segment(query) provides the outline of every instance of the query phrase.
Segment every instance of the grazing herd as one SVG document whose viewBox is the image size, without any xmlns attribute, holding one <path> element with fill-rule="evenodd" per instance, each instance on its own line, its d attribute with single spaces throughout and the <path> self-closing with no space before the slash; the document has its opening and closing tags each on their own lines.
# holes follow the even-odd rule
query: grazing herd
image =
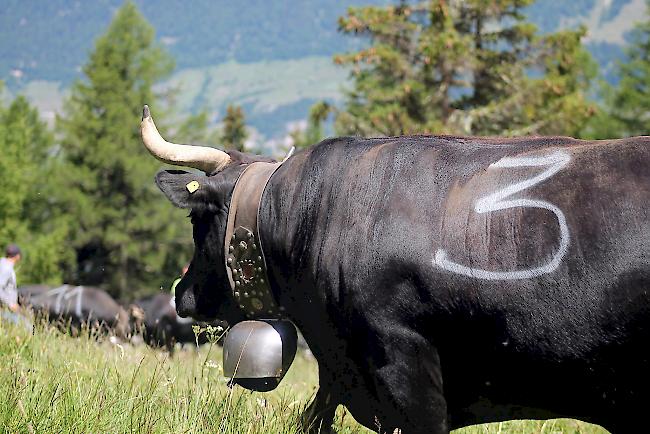
<svg viewBox="0 0 650 434">
<path fill-rule="evenodd" d="M 208 325 L 224 328 L 228 327 L 226 323 L 218 320 L 208 323 L 195 321 L 191 318 L 182 318 L 177 315 L 173 296 L 168 293 L 159 293 L 152 296 L 137 300 L 130 306 L 131 325 L 134 331 L 141 334 L 147 344 L 153 347 L 164 347 L 171 353 L 174 348 L 175 343 L 190 343 L 203 344 L 207 342 L 206 332 L 198 335 L 194 332 L 193 326 L 198 325 L 201 329 Z"/>
<path fill-rule="evenodd" d="M 32 309 L 37 317 L 42 317 L 73 334 L 78 333 L 84 325 L 101 334 L 113 336 L 122 340 L 130 339 L 135 336 L 140 336 L 149 345 L 156 348 L 166 348 L 171 354 L 176 343 L 206 343 L 205 333 L 196 336 L 193 328 L 194 324 L 204 328 L 208 323 L 197 322 L 190 318 L 180 318 L 176 313 L 172 294 L 160 293 L 138 300 L 127 306 L 122 306 L 105 291 L 97 287 L 66 285 L 57 286 L 37 285 L 18 287 L 19 302 L 23 307 Z M 210 325 L 226 327 L 225 322 L 215 321 Z"/>
</svg>

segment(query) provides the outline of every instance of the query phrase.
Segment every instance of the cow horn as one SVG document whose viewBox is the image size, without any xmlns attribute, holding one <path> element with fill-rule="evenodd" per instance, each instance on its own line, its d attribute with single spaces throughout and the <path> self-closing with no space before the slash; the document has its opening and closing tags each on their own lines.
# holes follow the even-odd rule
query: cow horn
<svg viewBox="0 0 650 434">
<path fill-rule="evenodd" d="M 168 142 L 162 138 L 157 129 L 150 114 L 149 106 L 145 105 L 143 109 L 143 113 L 141 125 L 141 134 L 143 143 L 149 152 L 158 159 L 164 162 L 177 165 L 195 168 L 203 171 L 208 174 L 221 170 L 230 162 L 230 156 L 226 153 L 212 147 L 184 145 Z"/>
</svg>

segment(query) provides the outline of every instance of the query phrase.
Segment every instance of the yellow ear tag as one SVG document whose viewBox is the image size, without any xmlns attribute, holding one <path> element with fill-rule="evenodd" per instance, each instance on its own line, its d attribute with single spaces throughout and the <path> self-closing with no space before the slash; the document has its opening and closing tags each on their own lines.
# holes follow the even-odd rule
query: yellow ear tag
<svg viewBox="0 0 650 434">
<path fill-rule="evenodd" d="M 186 188 L 189 192 L 191 194 L 198 190 L 200 186 L 200 184 L 196 181 L 190 181 L 186 186 Z"/>
</svg>

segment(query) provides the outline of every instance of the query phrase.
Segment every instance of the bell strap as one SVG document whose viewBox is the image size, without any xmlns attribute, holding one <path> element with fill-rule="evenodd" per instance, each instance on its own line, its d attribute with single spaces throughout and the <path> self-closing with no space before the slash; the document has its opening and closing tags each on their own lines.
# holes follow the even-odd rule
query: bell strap
<svg viewBox="0 0 650 434">
<path fill-rule="evenodd" d="M 278 305 L 271 291 L 267 276 L 267 269 L 259 235 L 258 216 L 262 194 L 270 178 L 282 163 L 253 162 L 240 175 L 233 190 L 227 222 L 224 244 L 226 270 L 233 295 L 237 303 L 249 319 L 273 319 L 282 318 L 283 308 Z"/>
</svg>

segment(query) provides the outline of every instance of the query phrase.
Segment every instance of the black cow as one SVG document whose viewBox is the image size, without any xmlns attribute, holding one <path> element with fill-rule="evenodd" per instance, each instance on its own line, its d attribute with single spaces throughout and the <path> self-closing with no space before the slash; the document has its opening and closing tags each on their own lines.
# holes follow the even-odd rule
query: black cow
<svg viewBox="0 0 650 434">
<path fill-rule="evenodd" d="M 373 138 L 342 138 L 327 140 L 288 159 L 270 178 L 262 197 L 259 213 L 259 231 L 273 296 L 304 335 L 319 364 L 320 389 L 306 413 L 305 423 L 329 425 L 337 404 L 345 404 L 357 421 L 370 428 L 390 432 L 399 427 L 403 433 L 444 433 L 461 426 L 509 419 L 570 417 L 596 423 L 616 433 L 639 432 L 650 397 L 650 137 L 592 142 L 560 137 L 498 139 L 431 136 Z M 155 181 L 175 206 L 190 209 L 196 249 L 189 270 L 176 289 L 177 311 L 182 315 L 225 318 L 231 324 L 246 318 L 228 287 L 224 236 L 233 188 L 242 170 L 259 158 L 232 151 L 223 155 L 162 141 L 146 111 L 142 126 L 144 144 L 160 159 L 203 169 L 209 176 L 179 171 L 161 171 Z"/>
<path fill-rule="evenodd" d="M 125 309 L 120 306 L 108 293 L 99 288 L 84 286 L 63 285 L 56 287 L 44 285 L 30 285 L 17 288 L 21 304 L 33 308 L 36 313 L 46 315 L 50 320 L 57 321 L 62 320 L 77 328 L 83 324 L 102 329 L 108 332 L 112 332 L 120 338 L 126 338 L 130 332 L 129 316 Z"/>
<path fill-rule="evenodd" d="M 221 327 L 221 331 L 228 327 L 226 323 L 219 321 L 213 321 L 209 323 L 198 322 L 190 318 L 182 318 L 177 315 L 173 298 L 170 293 L 160 293 L 138 300 L 133 303 L 136 308 L 131 315 L 134 319 L 136 329 L 141 329 L 143 337 L 146 343 L 154 347 L 164 347 L 172 354 L 175 343 L 194 343 L 203 344 L 207 342 L 207 334 L 204 329 L 197 337 L 192 326 L 197 325 L 203 329 L 210 325 L 214 327 Z"/>
</svg>

